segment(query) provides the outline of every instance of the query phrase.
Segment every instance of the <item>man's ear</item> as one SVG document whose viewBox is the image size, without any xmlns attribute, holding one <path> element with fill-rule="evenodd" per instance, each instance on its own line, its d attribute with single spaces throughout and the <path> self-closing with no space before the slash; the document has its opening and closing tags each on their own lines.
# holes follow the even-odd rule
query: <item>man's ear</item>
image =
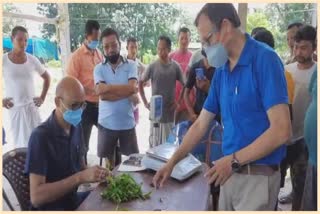
<svg viewBox="0 0 320 214">
<path fill-rule="evenodd" d="M 60 106 L 60 101 L 59 97 L 55 97 L 54 101 L 57 108 L 58 107 Z"/>
</svg>

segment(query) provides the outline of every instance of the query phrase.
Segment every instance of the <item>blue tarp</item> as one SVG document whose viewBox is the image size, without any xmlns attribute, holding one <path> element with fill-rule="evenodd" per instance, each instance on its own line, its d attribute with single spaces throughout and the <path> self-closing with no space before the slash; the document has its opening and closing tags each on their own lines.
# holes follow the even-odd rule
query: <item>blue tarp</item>
<svg viewBox="0 0 320 214">
<path fill-rule="evenodd" d="M 53 59 L 58 60 L 58 52 L 57 45 L 54 43 L 49 41 L 49 40 L 37 38 L 29 38 L 28 41 L 26 52 L 31 54 L 39 58 L 43 58 L 45 60 L 51 60 Z M 13 46 L 10 38 L 8 37 L 4 38 L 3 39 L 3 48 L 9 49 L 11 50 Z"/>
</svg>

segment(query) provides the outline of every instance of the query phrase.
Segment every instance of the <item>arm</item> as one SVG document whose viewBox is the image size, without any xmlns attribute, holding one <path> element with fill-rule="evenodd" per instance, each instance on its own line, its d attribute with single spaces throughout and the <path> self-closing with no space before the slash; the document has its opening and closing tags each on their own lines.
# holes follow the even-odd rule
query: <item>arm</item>
<svg viewBox="0 0 320 214">
<path fill-rule="evenodd" d="M 33 100 L 36 106 L 40 107 L 44 101 L 46 97 L 50 84 L 50 76 L 48 72 L 49 71 L 46 71 L 44 67 L 39 60 L 35 57 L 31 57 L 32 63 L 34 66 L 35 71 L 39 74 L 44 81 L 41 95 L 38 97 L 33 98 Z"/>
<path fill-rule="evenodd" d="M 146 71 L 143 75 L 141 81 L 140 80 L 138 84 L 139 86 L 139 91 L 140 95 L 145 107 L 148 109 L 150 109 L 149 103 L 146 98 L 144 88 L 145 83 L 150 79 L 151 79 L 152 71 L 152 65 L 149 65 Z"/>
<path fill-rule="evenodd" d="M 291 129 L 290 116 L 289 112 L 288 105 L 284 104 L 280 104 L 270 108 L 267 112 L 268 118 L 270 122 L 270 127 L 250 145 L 237 152 L 236 156 L 240 163 L 243 164 L 249 163 L 260 159 L 268 155 L 273 151 L 279 147 L 287 142 L 290 138 L 292 134 Z"/>
<path fill-rule="evenodd" d="M 188 113 L 190 114 L 188 115 L 195 115 L 195 113 L 193 107 L 189 98 L 190 94 L 190 90 L 189 88 L 185 88 L 184 95 L 184 99 Z"/>
<path fill-rule="evenodd" d="M 149 109 L 149 103 L 146 98 L 144 89 L 144 85 L 145 81 L 140 81 L 139 84 L 139 92 L 142 100 L 145 106 Z"/>
<path fill-rule="evenodd" d="M 118 85 L 105 84 L 101 84 L 100 80 L 99 83 L 96 87 L 96 93 L 100 96 L 102 100 L 112 100 L 116 99 L 118 100 L 130 97 L 132 95 L 138 92 L 137 83 L 138 75 L 137 71 L 137 67 L 135 63 L 129 63 L 128 66 L 128 84 Z"/>
<path fill-rule="evenodd" d="M 130 96 L 135 93 L 136 93 L 137 89 L 136 90 L 137 80 L 133 79 L 131 80 L 129 80 L 128 84 L 124 85 L 114 85 L 102 83 L 98 83 L 95 88 L 96 93 L 100 96 L 106 94 L 110 94 L 121 97 L 126 97 Z"/>
<path fill-rule="evenodd" d="M 44 81 L 42 91 L 41 96 L 40 96 L 43 101 L 45 100 L 48 90 L 50 86 L 51 78 L 49 72 L 45 71 L 45 73 L 40 76 L 42 77 Z"/>
<path fill-rule="evenodd" d="M 52 202 L 62 197 L 73 190 L 74 188 L 78 187 L 81 183 L 79 174 L 76 174 L 62 180 L 52 183 L 46 183 L 46 177 L 44 176 L 31 173 L 29 177 L 30 179 L 30 192 L 31 202 L 33 206 L 38 207 L 42 205 L 47 203 Z"/>
<path fill-rule="evenodd" d="M 189 73 L 184 92 L 184 99 L 188 113 L 192 116 L 195 115 L 195 114 L 192 103 L 191 104 L 190 97 L 190 93 L 191 89 L 195 86 L 196 78 L 194 70 L 194 66 L 191 66 L 193 67 L 189 69 Z"/>
<path fill-rule="evenodd" d="M 177 105 L 178 103 L 178 106 L 181 102 L 183 98 L 183 94 L 185 89 L 184 90 L 185 86 L 185 80 L 182 73 L 182 70 L 179 64 L 177 64 L 176 77 L 179 82 L 180 80 L 180 84 L 181 83 L 183 87 L 180 93 L 178 101 Z"/>
<path fill-rule="evenodd" d="M 188 131 L 183 139 L 183 141 L 179 148 L 168 162 L 168 164 L 172 166 L 173 167 L 183 158 L 199 143 L 201 139 L 205 134 L 209 126 L 211 121 L 212 121 L 216 115 L 204 109 L 203 109 L 200 114 L 199 118 L 195 121 Z"/>
<path fill-rule="evenodd" d="M 75 188 L 84 183 L 100 182 L 105 180 L 106 176 L 110 174 L 108 170 L 102 167 L 98 166 L 93 166 L 77 173 L 62 180 L 50 183 L 46 183 L 46 176 L 37 174 L 31 172 L 29 176 L 30 182 L 30 194 L 31 202 L 33 206 L 38 207 L 44 204 L 52 202 L 62 197 L 73 190 Z"/>
<path fill-rule="evenodd" d="M 257 84 L 257 89 L 260 95 L 263 107 L 268 117 L 269 123 L 270 124 L 268 128 L 250 144 L 240 150 L 235 152 L 236 157 L 242 165 L 256 161 L 267 156 L 280 146 L 286 143 L 291 136 L 291 125 L 288 104 L 288 99 L 286 83 L 284 71 L 282 63 L 276 53 L 272 52 L 267 52 L 265 56 L 257 60 L 257 64 L 261 65 L 261 71 L 260 69 L 256 76 Z M 231 162 L 233 158 L 232 154 L 222 158 L 215 162 L 215 165 L 207 172 L 206 176 L 209 177 L 209 183 L 215 183 L 215 185 L 224 184 L 231 175 L 232 173 Z M 266 63 L 271 61 L 274 63 Z"/>
</svg>

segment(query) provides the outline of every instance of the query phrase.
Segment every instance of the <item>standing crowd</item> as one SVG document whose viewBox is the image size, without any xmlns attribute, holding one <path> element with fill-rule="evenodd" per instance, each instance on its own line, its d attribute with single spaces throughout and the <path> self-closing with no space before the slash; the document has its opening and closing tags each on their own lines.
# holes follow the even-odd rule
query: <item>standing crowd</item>
<svg viewBox="0 0 320 214">
<path fill-rule="evenodd" d="M 106 159 L 112 168 L 119 164 L 119 154 L 128 155 L 139 152 L 137 135 L 136 126 L 139 122 L 139 109 L 143 106 L 150 110 L 150 97 L 146 97 L 145 88 L 151 84 L 152 95 L 163 95 L 163 111 L 159 126 L 160 132 L 154 132 L 154 121 L 150 122 L 150 147 L 165 143 L 173 127 L 183 121 L 192 121 L 192 125 L 186 134 L 180 147 L 166 165 L 155 174 L 153 182 L 156 187 L 162 188 L 176 164 L 197 145 L 210 127 L 212 120 L 218 121 L 223 128 L 222 150 L 223 154 L 206 173 L 209 185 L 220 186 L 218 209 L 223 210 L 276 210 L 278 203 L 292 203 L 292 210 L 317 210 L 317 87 L 316 28 L 302 23 L 289 23 L 287 30 L 287 41 L 290 52 L 287 59 L 281 59 L 274 49 L 277 42 L 269 30 L 258 26 L 250 34 L 240 31 L 240 19 L 233 5 L 228 3 L 207 3 L 199 12 L 194 22 L 200 37 L 202 48 L 193 53 L 188 48 L 191 36 L 190 30 L 184 26 L 178 31 L 178 50 L 172 50 L 172 40 L 166 35 L 159 36 L 157 44 L 158 59 L 146 66 L 138 58 L 139 43 L 136 38 L 131 37 L 123 44 L 117 31 L 111 28 L 102 29 L 96 20 L 87 20 L 84 31 L 85 39 L 80 47 L 71 55 L 66 70 L 66 76 L 57 84 L 54 102 L 56 107 L 44 122 L 40 119 L 39 108 L 45 101 L 50 84 L 50 76 L 38 59 L 26 52 L 28 33 L 24 27 L 16 26 L 12 31 L 13 50 L 3 55 L 3 74 L 5 90 L 2 106 L 8 109 L 15 147 L 28 147 L 25 173 L 30 177 L 30 210 L 75 210 L 90 192 L 77 192 L 79 185 L 103 181 L 110 173 L 109 169 L 102 167 L 102 160 Z M 87 156 L 92 127 L 98 127 L 98 138 L 97 155 L 100 159 L 100 165 L 88 167 Z M 288 167 L 292 183 L 292 193 L 278 198 L 280 188 L 283 187 Z M 36 73 L 43 78 L 43 88 L 39 97 L 35 94 L 33 77 Z M 127 46 L 127 56 L 120 54 L 122 44 Z"/>
</svg>

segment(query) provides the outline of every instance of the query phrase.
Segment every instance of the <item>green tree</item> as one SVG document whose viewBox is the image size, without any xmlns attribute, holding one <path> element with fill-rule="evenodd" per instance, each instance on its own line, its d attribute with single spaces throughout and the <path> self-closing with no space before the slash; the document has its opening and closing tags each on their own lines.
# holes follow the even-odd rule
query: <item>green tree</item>
<svg viewBox="0 0 320 214">
<path fill-rule="evenodd" d="M 274 35 L 276 44 L 277 44 L 277 49 L 276 49 L 279 54 L 283 59 L 287 56 L 289 51 L 287 45 L 286 38 L 286 34 L 287 26 L 291 23 L 296 22 L 300 22 L 306 24 L 311 24 L 312 20 L 312 13 L 314 9 L 312 3 L 291 3 L 287 4 L 279 3 L 270 3 L 265 8 L 264 12 L 267 16 L 271 26 L 272 26 L 272 29 L 275 29 Z"/>
<path fill-rule="evenodd" d="M 287 26 L 291 23 L 298 21 L 307 24 L 311 24 L 313 7 L 313 4 L 293 3 L 287 4 L 279 3 L 271 3 L 267 4 L 266 8 L 257 10 L 252 13 L 248 14 L 247 21 L 247 32 L 251 33 L 252 29 L 256 27 L 264 27 L 271 31 L 274 37 L 275 41 L 275 48 L 280 57 L 284 59 L 287 55 L 289 51 L 287 46 L 286 39 L 286 34 Z"/>
<path fill-rule="evenodd" d="M 267 29 L 271 30 L 271 26 L 269 21 L 266 15 L 262 12 L 256 12 L 248 14 L 247 18 L 247 22 L 246 31 L 250 34 L 253 29 L 257 27 L 265 27 Z"/>
<path fill-rule="evenodd" d="M 38 3 L 37 8 L 40 14 L 45 16 L 48 18 L 54 18 L 58 15 L 57 4 L 53 3 Z M 56 33 L 56 29 L 55 25 L 46 23 L 44 23 L 42 29 L 41 28 L 42 37 L 48 39 L 52 38 Z"/>
<path fill-rule="evenodd" d="M 15 18 L 3 17 L 3 35 L 6 36 L 10 36 L 13 28 L 18 25 L 22 26 L 26 26 L 26 24 L 24 20 L 20 18 Z M 21 13 L 21 11 L 11 3 L 7 3 L 3 4 L 3 11 L 7 12 L 20 13 Z"/>
<path fill-rule="evenodd" d="M 68 5 L 70 24 L 70 31 L 71 47 L 72 51 L 79 47 L 84 38 L 84 27 L 87 20 L 92 19 L 98 20 L 102 28 L 111 27 L 115 29 L 119 32 L 121 40 L 124 41 L 129 37 L 134 35 L 140 43 L 140 55 L 142 55 L 150 50 L 152 54 L 156 54 L 156 47 L 158 36 L 164 34 L 170 37 L 174 42 L 176 37 L 175 33 L 171 26 L 173 26 L 179 16 L 180 13 L 174 4 L 162 3 L 149 4 L 135 3 L 118 3 L 94 4 L 72 3 Z M 52 18 L 57 15 L 56 4 L 40 4 L 38 10 L 48 17 Z M 43 31 L 47 31 L 49 32 L 45 35 L 50 38 L 55 34 L 55 29 L 50 28 L 50 25 L 43 25 Z"/>
</svg>

